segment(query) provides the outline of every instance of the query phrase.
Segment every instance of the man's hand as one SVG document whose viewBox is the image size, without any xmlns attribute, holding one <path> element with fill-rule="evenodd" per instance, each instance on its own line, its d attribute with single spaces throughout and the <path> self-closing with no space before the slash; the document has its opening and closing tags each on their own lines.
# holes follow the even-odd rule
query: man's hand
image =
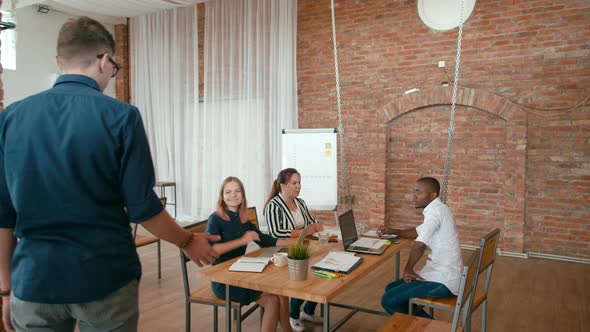
<svg viewBox="0 0 590 332">
<path fill-rule="evenodd" d="M 10 306 L 10 297 L 6 296 L 2 298 L 2 318 L 4 326 L 4 329 L 8 332 L 15 332 L 15 330 L 11 323 Z"/>
<path fill-rule="evenodd" d="M 393 229 L 386 225 L 385 225 L 377 230 L 377 234 L 381 237 L 383 235 L 394 234 Z"/>
<path fill-rule="evenodd" d="M 202 233 L 198 234 L 194 232 L 192 241 L 186 248 L 182 249 L 186 256 L 199 266 L 208 265 L 212 264 L 219 256 L 209 243 L 210 242 L 215 242 L 220 241 L 221 237 L 217 235 L 213 235 Z"/>
<path fill-rule="evenodd" d="M 406 283 L 409 283 L 416 279 L 422 281 L 424 281 L 424 279 L 419 275 L 412 271 L 407 271 L 403 273 L 403 278 Z"/>
</svg>

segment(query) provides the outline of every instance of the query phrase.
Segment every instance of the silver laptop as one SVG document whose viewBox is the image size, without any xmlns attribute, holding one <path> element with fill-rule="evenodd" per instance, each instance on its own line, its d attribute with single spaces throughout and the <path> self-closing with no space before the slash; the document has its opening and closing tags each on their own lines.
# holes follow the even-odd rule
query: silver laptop
<svg viewBox="0 0 590 332">
<path fill-rule="evenodd" d="M 267 247 L 262 253 L 257 256 L 260 257 L 272 257 L 274 253 L 281 252 L 289 253 L 288 252 L 288 247 Z M 302 230 L 301 234 L 298 238 L 297 244 L 301 244 L 306 238 L 309 232 L 310 227 L 311 225 Z"/>
<path fill-rule="evenodd" d="M 387 240 L 369 238 L 363 237 L 359 239 L 357 233 L 356 227 L 352 210 L 350 210 L 338 216 L 338 223 L 341 233 L 345 251 L 379 255 L 383 253 L 387 248 Z"/>
</svg>

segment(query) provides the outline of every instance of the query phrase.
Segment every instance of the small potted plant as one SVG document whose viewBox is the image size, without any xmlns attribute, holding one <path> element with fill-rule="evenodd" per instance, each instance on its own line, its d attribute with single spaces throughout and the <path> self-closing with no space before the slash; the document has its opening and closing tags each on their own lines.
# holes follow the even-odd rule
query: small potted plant
<svg viewBox="0 0 590 332">
<path fill-rule="evenodd" d="M 290 280 L 296 281 L 303 280 L 307 280 L 307 274 L 310 256 L 309 243 L 298 243 L 293 245 L 289 246 L 288 253 L 288 260 L 289 272 Z"/>
</svg>

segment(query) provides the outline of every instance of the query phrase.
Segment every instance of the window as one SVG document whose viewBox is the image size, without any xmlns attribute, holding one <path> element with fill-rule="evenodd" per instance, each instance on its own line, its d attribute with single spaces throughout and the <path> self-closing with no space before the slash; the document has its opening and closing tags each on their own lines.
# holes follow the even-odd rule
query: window
<svg viewBox="0 0 590 332">
<path fill-rule="evenodd" d="M 15 29 L 7 29 L 0 32 L 0 39 L 1 43 L 0 50 L 0 61 L 4 69 L 9 69 L 16 70 L 16 33 Z M 5 9 L 3 5 L 0 11 L 2 14 L 2 21 L 9 22 L 14 22 L 15 17 L 13 16 L 14 11 Z M 10 3 L 12 1 L 4 1 Z"/>
</svg>

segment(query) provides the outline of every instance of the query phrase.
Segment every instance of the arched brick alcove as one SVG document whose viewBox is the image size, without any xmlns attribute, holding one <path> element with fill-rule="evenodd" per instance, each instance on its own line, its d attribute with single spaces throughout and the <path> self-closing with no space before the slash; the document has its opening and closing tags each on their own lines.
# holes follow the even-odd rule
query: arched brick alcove
<svg viewBox="0 0 590 332">
<path fill-rule="evenodd" d="M 479 238 L 492 228 L 499 227 L 502 231 L 501 250 L 524 253 L 526 138 L 526 113 L 504 98 L 476 89 L 460 88 L 458 92 L 455 137 L 452 148 L 452 159 L 448 203 L 455 215 L 463 244 L 476 244 Z M 417 177 L 428 175 L 438 177 L 442 182 L 450 113 L 451 88 L 440 87 L 405 95 L 379 109 L 386 125 L 385 182 L 383 220 L 398 225 L 418 225 L 422 216 L 412 209 L 410 188 Z"/>
</svg>

